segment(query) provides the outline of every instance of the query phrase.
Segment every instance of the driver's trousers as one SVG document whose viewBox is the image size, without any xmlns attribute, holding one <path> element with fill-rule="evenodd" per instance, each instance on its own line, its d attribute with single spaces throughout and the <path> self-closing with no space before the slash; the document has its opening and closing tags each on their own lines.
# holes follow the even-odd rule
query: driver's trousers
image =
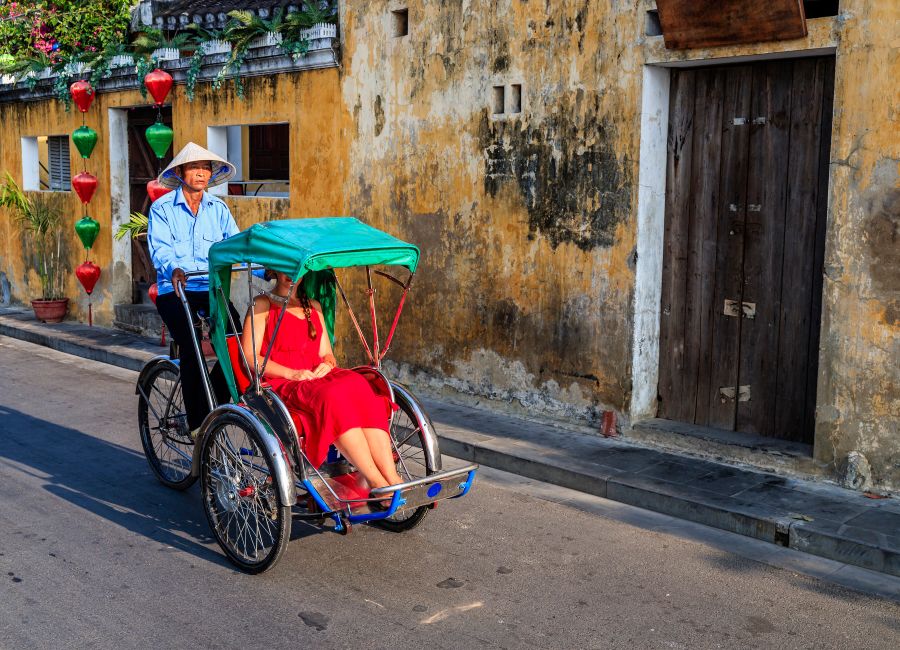
<svg viewBox="0 0 900 650">
<path fill-rule="evenodd" d="M 188 426 L 192 431 L 198 428 L 210 411 L 203 387 L 203 380 L 192 340 L 188 323 L 180 300 L 174 292 L 158 295 L 156 303 L 157 310 L 175 342 L 178 343 L 182 391 Z M 209 293 L 205 291 L 185 291 L 194 323 L 198 344 L 201 338 L 198 311 L 208 318 L 210 312 Z M 217 361 L 210 374 L 212 388 L 218 404 L 230 402 L 226 379 Z M 239 316 L 233 305 L 229 303 L 229 308 L 236 327 L 240 332 L 241 324 Z M 230 323 L 226 321 L 226 330 L 231 333 Z"/>
</svg>

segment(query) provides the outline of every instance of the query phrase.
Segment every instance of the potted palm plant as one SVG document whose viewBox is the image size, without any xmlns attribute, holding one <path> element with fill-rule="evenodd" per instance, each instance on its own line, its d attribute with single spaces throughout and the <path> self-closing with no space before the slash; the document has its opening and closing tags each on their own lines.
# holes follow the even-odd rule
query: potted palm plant
<svg viewBox="0 0 900 650">
<path fill-rule="evenodd" d="M 42 195 L 26 196 L 7 171 L 4 182 L 0 187 L 0 207 L 7 208 L 13 213 L 16 223 L 22 228 L 33 255 L 35 269 L 41 282 L 41 298 L 31 300 L 36 319 L 49 323 L 61 322 L 67 313 L 68 298 L 63 295 L 63 279 L 62 244 L 64 224 L 61 212 Z"/>
</svg>

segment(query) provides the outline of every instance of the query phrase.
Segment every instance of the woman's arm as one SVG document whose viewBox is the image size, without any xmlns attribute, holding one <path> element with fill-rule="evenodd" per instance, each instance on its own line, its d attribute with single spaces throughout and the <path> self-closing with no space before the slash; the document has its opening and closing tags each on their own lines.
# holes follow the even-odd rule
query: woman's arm
<svg viewBox="0 0 900 650">
<path fill-rule="evenodd" d="M 241 344 L 245 355 L 250 363 L 255 358 L 261 369 L 265 356 L 261 353 L 262 341 L 268 318 L 269 310 L 271 306 L 269 300 L 264 296 L 260 296 L 255 299 L 252 312 L 248 311 L 241 336 Z M 295 380 L 311 379 L 315 376 L 308 370 L 296 370 L 277 363 L 270 358 L 265 368 L 264 377 L 281 378 Z M 251 322 L 254 329 L 255 337 L 251 333 Z M 255 339 L 255 349 L 253 344 Z"/>
</svg>

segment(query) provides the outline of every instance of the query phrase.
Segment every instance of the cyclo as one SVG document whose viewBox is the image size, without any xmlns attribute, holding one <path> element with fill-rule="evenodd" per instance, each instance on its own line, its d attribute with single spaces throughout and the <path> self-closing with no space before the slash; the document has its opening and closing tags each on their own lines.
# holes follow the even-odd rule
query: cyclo
<svg viewBox="0 0 900 650">
<path fill-rule="evenodd" d="M 179 382 L 178 360 L 170 355 L 153 358 L 141 371 L 137 385 L 139 430 L 144 451 L 153 473 L 168 487 L 183 491 L 200 479 L 203 506 L 210 528 L 223 551 L 236 566 L 249 573 L 259 573 L 274 567 L 288 544 L 293 518 L 321 524 L 331 521 L 333 531 L 347 534 L 353 524 L 367 522 L 398 533 L 416 527 L 439 500 L 464 496 L 472 487 L 477 465 L 442 471 L 439 442 L 430 418 L 409 389 L 385 376 L 380 363 L 390 347 L 419 259 L 419 249 L 352 218 L 322 218 L 268 222 L 256 225 L 210 248 L 210 312 L 207 323 L 214 351 L 228 382 L 232 403 L 217 404 L 200 342 L 192 328 L 193 347 L 202 368 L 205 392 L 211 411 L 194 439 L 187 428 Z M 229 307 L 233 273 L 246 273 L 250 304 L 255 296 L 250 274 L 261 267 L 284 273 L 292 277 L 291 293 L 302 278 L 307 295 L 321 303 L 328 335 L 334 340 L 335 308 L 339 294 L 367 354 L 368 364 L 354 369 L 369 382 L 376 394 L 388 397 L 397 407 L 390 419 L 390 438 L 397 470 L 405 482 L 369 492 L 355 469 L 332 448 L 321 467 L 311 465 L 304 448 L 306 436 L 299 419 L 262 380 L 268 353 L 261 364 L 247 360 L 236 336 L 225 331 L 237 332 Z M 334 269 L 364 267 L 372 332 L 372 345 L 366 338 Z M 399 303 L 384 344 L 380 344 L 373 277 L 380 277 L 400 287 Z M 400 267 L 409 273 L 405 280 L 374 266 Z M 286 310 L 282 310 L 271 337 L 276 338 Z M 186 318 L 196 320 L 182 294 Z M 263 333 L 251 330 L 251 335 L 256 341 Z"/>
</svg>

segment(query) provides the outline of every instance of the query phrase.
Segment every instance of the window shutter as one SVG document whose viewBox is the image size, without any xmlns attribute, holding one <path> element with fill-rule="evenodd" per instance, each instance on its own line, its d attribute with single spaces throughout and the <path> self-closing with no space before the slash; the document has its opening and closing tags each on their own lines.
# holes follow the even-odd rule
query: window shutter
<svg viewBox="0 0 900 650">
<path fill-rule="evenodd" d="M 69 147 L 69 136 L 48 136 L 48 151 L 50 183 L 50 190 L 59 191 L 65 191 L 70 189 L 71 179 Z"/>
</svg>

